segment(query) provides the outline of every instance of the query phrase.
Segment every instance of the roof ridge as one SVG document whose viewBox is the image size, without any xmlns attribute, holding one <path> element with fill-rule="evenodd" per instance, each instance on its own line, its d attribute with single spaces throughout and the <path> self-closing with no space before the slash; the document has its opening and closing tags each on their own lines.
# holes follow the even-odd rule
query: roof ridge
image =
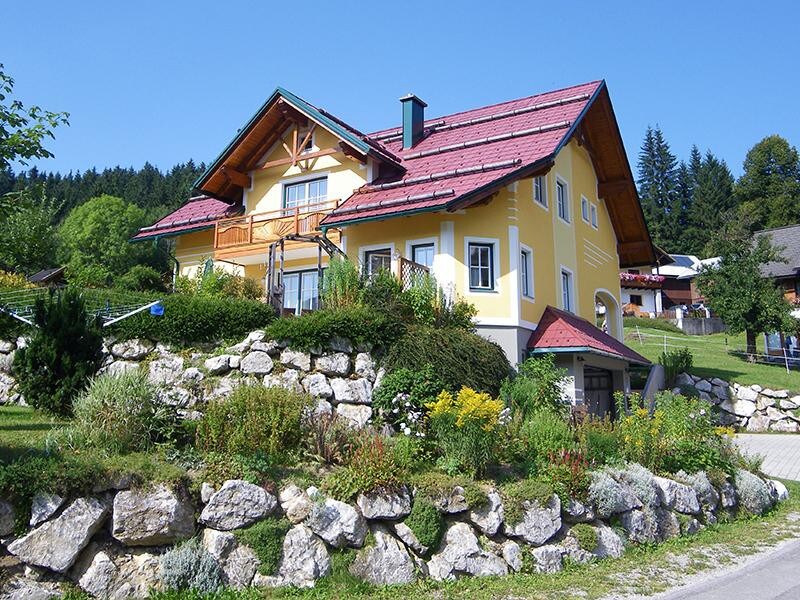
<svg viewBox="0 0 800 600">
<path fill-rule="evenodd" d="M 795 228 L 800 228 L 800 224 L 792 224 L 771 228 L 755 231 L 754 235 L 762 234 L 780 230 Z"/>
</svg>

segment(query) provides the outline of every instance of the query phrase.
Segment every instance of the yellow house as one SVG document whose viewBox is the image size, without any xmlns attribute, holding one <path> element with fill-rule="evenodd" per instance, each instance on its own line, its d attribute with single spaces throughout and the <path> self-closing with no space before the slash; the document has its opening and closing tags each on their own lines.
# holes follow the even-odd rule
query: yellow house
<svg viewBox="0 0 800 600">
<path fill-rule="evenodd" d="M 320 276 L 330 256 L 342 252 L 358 262 L 367 273 L 386 267 L 402 277 L 413 270 L 429 270 L 447 292 L 467 299 L 477 307 L 477 331 L 501 344 L 514 364 L 528 354 L 530 337 L 549 305 L 594 322 L 598 302 L 606 306 L 607 332 L 621 340 L 619 269 L 654 264 L 655 258 L 605 82 L 597 81 L 433 119 L 425 119 L 425 103 L 412 94 L 402 98 L 402 126 L 367 135 L 282 88 L 278 88 L 195 183 L 200 195 L 155 224 L 141 230 L 135 239 L 174 238 L 179 273 L 189 275 L 212 259 L 213 263 L 264 283 L 266 297 L 291 312 L 317 308 Z"/>
</svg>

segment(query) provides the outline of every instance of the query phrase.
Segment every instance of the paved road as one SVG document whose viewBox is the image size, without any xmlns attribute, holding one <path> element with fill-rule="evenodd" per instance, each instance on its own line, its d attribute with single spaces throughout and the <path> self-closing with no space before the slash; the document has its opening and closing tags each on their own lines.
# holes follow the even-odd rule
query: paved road
<svg viewBox="0 0 800 600">
<path fill-rule="evenodd" d="M 765 474 L 774 477 L 800 481 L 800 434 L 738 434 L 735 439 L 736 443 L 745 454 L 752 455 L 757 454 L 765 457 L 762 469 Z"/>
<path fill-rule="evenodd" d="M 800 573 L 797 566 L 800 562 L 800 540 L 795 540 L 774 552 L 769 552 L 750 563 L 731 571 L 727 571 L 677 590 L 654 597 L 655 600 L 800 600 Z"/>
</svg>

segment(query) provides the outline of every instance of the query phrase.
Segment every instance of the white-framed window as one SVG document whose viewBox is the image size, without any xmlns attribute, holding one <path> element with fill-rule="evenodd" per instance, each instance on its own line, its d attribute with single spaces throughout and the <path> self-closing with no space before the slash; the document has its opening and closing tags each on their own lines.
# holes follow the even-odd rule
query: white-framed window
<svg viewBox="0 0 800 600">
<path fill-rule="evenodd" d="M 548 208 L 547 191 L 547 184 L 545 176 L 538 176 L 533 178 L 533 198 L 535 202 L 544 208 Z"/>
<path fill-rule="evenodd" d="M 425 242 L 427 243 L 411 244 L 411 260 L 416 263 L 427 267 L 430 269 L 433 265 L 433 261 L 435 253 L 434 242 Z"/>
<path fill-rule="evenodd" d="M 569 196 L 567 185 L 565 181 L 557 177 L 556 182 L 556 191 L 557 213 L 560 218 L 568 224 L 570 221 Z"/>
<path fill-rule="evenodd" d="M 490 243 L 468 243 L 469 275 L 469 285 L 471 290 L 494 290 L 494 245 Z"/>
<path fill-rule="evenodd" d="M 523 297 L 529 299 L 533 299 L 534 295 L 534 280 L 533 257 L 533 253 L 531 249 L 525 246 L 521 246 L 519 270 L 520 276 L 520 292 Z"/>
<path fill-rule="evenodd" d="M 390 247 L 381 248 L 366 250 L 363 254 L 363 267 L 365 275 L 370 276 L 382 270 L 391 271 L 392 251 Z"/>
<path fill-rule="evenodd" d="M 598 209 L 596 204 L 592 203 L 590 207 L 590 221 L 592 226 L 596 229 L 598 228 Z"/>
<path fill-rule="evenodd" d="M 323 203 L 327 200 L 327 177 L 310 179 L 293 183 L 285 183 L 283 189 L 283 208 L 288 209 L 297 207 Z"/>
<path fill-rule="evenodd" d="M 283 278 L 284 292 L 283 305 L 284 309 L 291 310 L 298 314 L 302 311 L 309 310 L 316 310 L 319 306 L 319 281 L 318 270 L 312 270 L 284 273 Z"/>
<path fill-rule="evenodd" d="M 588 200 L 585 196 L 581 196 L 581 215 L 584 222 L 589 223 L 590 221 L 590 205 Z"/>
<path fill-rule="evenodd" d="M 561 271 L 561 283 L 562 305 L 563 309 L 570 312 L 574 312 L 574 303 L 573 276 L 572 272 L 562 266 Z"/>
</svg>

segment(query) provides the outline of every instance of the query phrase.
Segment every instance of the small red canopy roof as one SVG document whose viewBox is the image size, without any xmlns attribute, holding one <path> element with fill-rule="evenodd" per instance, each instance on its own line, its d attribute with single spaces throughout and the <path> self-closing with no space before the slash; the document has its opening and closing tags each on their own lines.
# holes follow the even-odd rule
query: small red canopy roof
<svg viewBox="0 0 800 600">
<path fill-rule="evenodd" d="M 237 215 L 242 211 L 241 206 L 233 205 L 217 199 L 206 196 L 198 196 L 192 198 L 175 211 L 169 214 L 150 226 L 142 228 L 132 239 L 136 241 L 169 235 L 174 235 L 214 227 L 214 220 Z"/>
<path fill-rule="evenodd" d="M 599 329 L 588 321 L 569 312 L 548 306 L 545 310 L 536 329 L 532 334 L 528 343 L 528 349 L 540 352 L 574 352 L 581 351 L 594 353 L 644 365 L 650 364 L 650 361 L 608 334 Z"/>
</svg>

